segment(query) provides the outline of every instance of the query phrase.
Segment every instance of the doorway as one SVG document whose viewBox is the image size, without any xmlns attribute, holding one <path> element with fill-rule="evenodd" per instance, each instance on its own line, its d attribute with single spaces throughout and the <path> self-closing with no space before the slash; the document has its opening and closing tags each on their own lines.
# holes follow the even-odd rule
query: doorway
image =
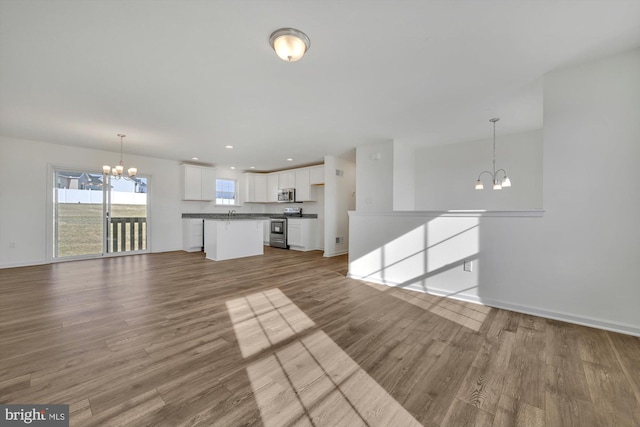
<svg viewBox="0 0 640 427">
<path fill-rule="evenodd" d="M 117 178 L 97 172 L 82 170 L 71 170 L 66 169 L 54 169 L 53 226 L 53 260 L 90 258 L 123 253 L 147 252 L 147 208 L 148 178 L 143 176 Z"/>
</svg>

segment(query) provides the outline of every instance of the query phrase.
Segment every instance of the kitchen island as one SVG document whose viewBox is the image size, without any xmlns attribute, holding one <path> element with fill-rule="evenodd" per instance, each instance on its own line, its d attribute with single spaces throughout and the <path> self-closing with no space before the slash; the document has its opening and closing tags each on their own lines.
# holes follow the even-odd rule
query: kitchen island
<svg viewBox="0 0 640 427">
<path fill-rule="evenodd" d="M 219 218 L 210 219 L 204 218 L 204 247 L 205 257 L 212 260 L 218 261 L 260 255 L 264 255 L 263 240 L 263 219 L 249 218 L 217 219 Z"/>
</svg>

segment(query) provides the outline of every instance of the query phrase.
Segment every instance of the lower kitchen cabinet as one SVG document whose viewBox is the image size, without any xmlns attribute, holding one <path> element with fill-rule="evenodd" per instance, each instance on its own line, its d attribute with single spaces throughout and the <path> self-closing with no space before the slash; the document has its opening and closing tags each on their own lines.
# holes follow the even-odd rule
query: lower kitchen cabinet
<svg viewBox="0 0 640 427">
<path fill-rule="evenodd" d="M 204 234 L 203 229 L 203 219 L 187 218 L 183 218 L 183 250 L 189 252 L 203 251 L 204 242 L 203 238 Z"/>
<path fill-rule="evenodd" d="M 264 220 L 263 225 L 263 244 L 266 245 L 270 245 L 270 220 Z"/>
<path fill-rule="evenodd" d="M 307 251 L 318 249 L 317 234 L 318 219 L 314 218 L 289 218 L 287 221 L 288 225 L 287 234 L 287 243 L 292 250 Z"/>
</svg>

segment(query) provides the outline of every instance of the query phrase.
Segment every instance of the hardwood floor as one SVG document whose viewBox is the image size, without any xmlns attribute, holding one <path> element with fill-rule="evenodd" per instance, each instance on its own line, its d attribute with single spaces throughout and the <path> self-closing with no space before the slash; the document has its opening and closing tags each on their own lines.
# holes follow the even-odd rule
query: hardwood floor
<svg viewBox="0 0 640 427">
<path fill-rule="evenodd" d="M 634 337 L 347 279 L 347 257 L 323 258 L 319 252 L 305 253 L 266 248 L 265 256 L 220 262 L 205 260 L 202 253 L 172 252 L 0 270 L 0 403 L 70 403 L 71 425 L 234 426 L 282 426 L 289 425 L 334 426 L 376 425 L 387 426 L 640 426 L 640 339 Z"/>
</svg>

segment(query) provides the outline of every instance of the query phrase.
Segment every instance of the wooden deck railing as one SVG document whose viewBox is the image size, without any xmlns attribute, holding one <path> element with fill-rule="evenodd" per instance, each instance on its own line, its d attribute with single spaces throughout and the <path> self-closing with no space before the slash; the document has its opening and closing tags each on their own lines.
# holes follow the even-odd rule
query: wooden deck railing
<svg viewBox="0 0 640 427">
<path fill-rule="evenodd" d="M 108 246 L 108 252 L 118 252 L 142 250 L 146 249 L 146 217 L 113 217 L 107 224 L 107 229 L 109 245 Z"/>
</svg>

